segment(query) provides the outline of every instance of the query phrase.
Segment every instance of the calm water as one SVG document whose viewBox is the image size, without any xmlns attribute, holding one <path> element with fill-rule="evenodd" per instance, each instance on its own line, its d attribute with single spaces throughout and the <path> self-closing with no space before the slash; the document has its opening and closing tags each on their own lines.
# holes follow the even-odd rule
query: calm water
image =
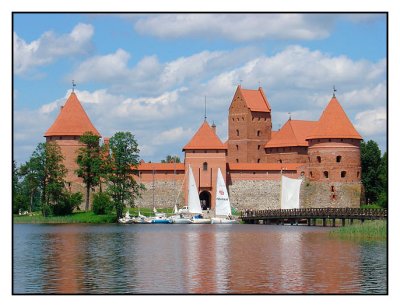
<svg viewBox="0 0 400 307">
<path fill-rule="evenodd" d="M 386 242 L 357 242 L 333 239 L 327 235 L 328 229 L 320 227 L 250 225 L 44 225 L 16 224 L 14 228 L 13 273 L 13 289 L 15 294 L 26 293 L 133 293 L 203 293 L 207 294 L 218 293 L 264 294 L 273 293 L 387 293 L 387 267 Z"/>
</svg>

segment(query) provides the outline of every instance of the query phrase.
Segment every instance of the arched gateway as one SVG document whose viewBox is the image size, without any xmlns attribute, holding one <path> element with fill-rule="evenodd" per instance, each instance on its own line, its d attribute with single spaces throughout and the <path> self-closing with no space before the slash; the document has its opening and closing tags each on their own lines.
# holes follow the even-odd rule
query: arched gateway
<svg viewBox="0 0 400 307">
<path fill-rule="evenodd" d="M 211 209 L 211 195 L 209 191 L 202 191 L 199 196 L 200 200 L 200 202 L 202 210 L 206 210 Z"/>
</svg>

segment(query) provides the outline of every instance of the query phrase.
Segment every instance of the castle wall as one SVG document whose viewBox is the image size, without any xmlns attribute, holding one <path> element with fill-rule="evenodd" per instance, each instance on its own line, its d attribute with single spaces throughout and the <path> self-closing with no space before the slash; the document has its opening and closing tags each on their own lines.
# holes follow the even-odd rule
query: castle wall
<svg viewBox="0 0 400 307">
<path fill-rule="evenodd" d="M 300 203 L 302 208 L 325 208 L 329 207 L 336 208 L 342 208 L 346 207 L 355 208 L 360 208 L 361 192 L 361 182 L 318 182 L 306 180 L 302 182 L 300 194 Z"/>
<path fill-rule="evenodd" d="M 142 192 L 142 197 L 135 201 L 136 206 L 142 208 L 153 208 L 153 190 L 154 192 L 154 206 L 157 208 L 174 208 L 174 205 L 177 204 L 179 208 L 184 206 L 184 189 L 183 180 L 155 180 L 153 189 L 153 182 L 142 182 L 146 189 L 146 190 Z"/>
<path fill-rule="evenodd" d="M 296 147 L 291 147 L 269 148 L 266 149 L 265 159 L 264 157 L 265 163 L 304 163 L 308 162 L 308 156 L 307 147 Z"/>
</svg>

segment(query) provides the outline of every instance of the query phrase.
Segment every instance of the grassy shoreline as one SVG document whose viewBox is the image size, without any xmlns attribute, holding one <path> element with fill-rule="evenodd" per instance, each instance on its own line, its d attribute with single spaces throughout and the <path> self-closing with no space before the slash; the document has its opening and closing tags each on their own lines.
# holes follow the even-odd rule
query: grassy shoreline
<svg viewBox="0 0 400 307">
<path fill-rule="evenodd" d="M 64 216 L 51 216 L 45 217 L 40 214 L 30 216 L 28 215 L 23 216 L 15 215 L 13 217 L 13 222 L 17 224 L 28 224 L 26 223 L 35 224 L 56 224 L 79 223 L 91 223 L 95 224 L 108 223 L 116 223 L 116 218 L 115 214 L 96 215 L 92 212 L 77 212 L 70 215 Z"/>
<path fill-rule="evenodd" d="M 330 231 L 329 235 L 334 237 L 348 239 L 362 239 L 381 240 L 385 240 L 387 237 L 387 220 L 373 220 L 371 221 L 366 221 L 363 223 L 357 223 L 334 229 L 334 230 Z"/>
</svg>

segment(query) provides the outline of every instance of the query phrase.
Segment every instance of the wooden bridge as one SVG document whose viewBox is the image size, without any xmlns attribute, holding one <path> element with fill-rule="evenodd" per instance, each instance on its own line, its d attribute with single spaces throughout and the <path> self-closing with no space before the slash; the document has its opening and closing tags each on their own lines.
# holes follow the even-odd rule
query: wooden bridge
<svg viewBox="0 0 400 307">
<path fill-rule="evenodd" d="M 257 224 L 287 224 L 296 225 L 305 223 L 309 226 L 313 225 L 317 226 L 317 219 L 322 221 L 322 226 L 327 226 L 327 221 L 330 221 L 329 226 L 335 227 L 337 219 L 341 220 L 343 226 L 345 226 L 346 220 L 349 220 L 352 225 L 354 219 L 362 221 L 368 220 L 387 219 L 387 209 L 374 209 L 352 208 L 303 208 L 301 209 L 278 209 L 256 210 L 250 210 L 242 211 L 240 217 L 244 223 Z"/>
</svg>

